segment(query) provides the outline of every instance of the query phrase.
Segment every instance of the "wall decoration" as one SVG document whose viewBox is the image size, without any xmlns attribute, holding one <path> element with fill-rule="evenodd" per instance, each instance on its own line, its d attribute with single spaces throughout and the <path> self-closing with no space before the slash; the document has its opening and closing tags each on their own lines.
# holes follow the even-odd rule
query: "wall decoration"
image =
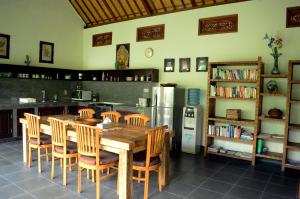
<svg viewBox="0 0 300 199">
<path fill-rule="evenodd" d="M 222 33 L 237 32 L 238 30 L 238 15 L 236 14 L 232 15 L 221 16 L 208 18 L 199 19 L 198 35 L 215 34 Z"/>
<path fill-rule="evenodd" d="M 175 59 L 173 58 L 166 58 L 168 59 L 164 59 L 164 72 L 174 72 L 175 64 Z"/>
<path fill-rule="evenodd" d="M 164 34 L 165 26 L 164 24 L 160 24 L 160 25 L 149 26 L 137 28 L 137 36 L 136 40 L 137 42 L 142 41 L 161 40 L 164 39 Z"/>
<path fill-rule="evenodd" d="M 179 72 L 190 72 L 190 58 L 180 58 L 179 61 Z"/>
<path fill-rule="evenodd" d="M 287 8 L 286 21 L 286 26 L 287 28 L 294 27 L 300 27 L 300 6 L 296 7 L 291 7 Z"/>
<path fill-rule="evenodd" d="M 196 60 L 196 72 L 206 72 L 208 68 L 208 57 L 197 57 Z"/>
<path fill-rule="evenodd" d="M 9 58 L 10 42 L 10 35 L 2 34 L 0 34 L 0 58 L 10 59 Z"/>
<path fill-rule="evenodd" d="M 93 35 L 92 42 L 92 46 L 94 47 L 98 46 L 111 45 L 112 43 L 112 32 L 108 32 L 104 33 L 98 34 Z"/>
<path fill-rule="evenodd" d="M 53 57 L 54 59 L 54 43 L 47 42 L 43 41 L 40 41 L 39 59 L 39 62 L 42 63 L 49 63 L 53 64 L 54 60 Z"/>
<path fill-rule="evenodd" d="M 118 65 L 118 69 L 125 69 L 129 68 L 130 49 L 130 44 L 128 43 L 126 44 L 118 44 L 116 47 L 116 65 Z"/>
</svg>

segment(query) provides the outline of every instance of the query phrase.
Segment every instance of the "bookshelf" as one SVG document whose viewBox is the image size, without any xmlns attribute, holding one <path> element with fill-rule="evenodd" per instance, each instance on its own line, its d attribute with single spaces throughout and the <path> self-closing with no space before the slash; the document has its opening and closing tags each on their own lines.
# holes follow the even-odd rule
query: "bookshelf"
<svg viewBox="0 0 300 199">
<path fill-rule="evenodd" d="M 297 165 L 290 161 L 289 163 L 288 156 L 291 151 L 295 152 L 300 152 L 300 143 L 299 136 L 297 140 L 295 134 L 300 136 L 300 122 L 299 117 L 295 117 L 295 114 L 293 115 L 299 109 L 300 105 L 300 96 L 294 94 L 299 93 L 297 89 L 300 89 L 300 78 L 299 74 L 300 64 L 300 60 L 289 60 L 288 77 L 288 84 L 287 101 L 286 106 L 287 112 L 286 110 L 285 132 L 285 136 L 283 152 L 282 171 L 283 171 L 287 168 L 293 169 L 300 170 L 300 166 L 298 163 Z"/>
<path fill-rule="evenodd" d="M 272 132 L 272 130 L 267 130 L 262 128 L 263 125 L 286 125 L 287 117 L 277 118 L 267 117 L 267 113 L 263 113 L 264 106 L 264 102 L 265 98 L 270 98 L 269 100 L 277 99 L 282 97 L 285 101 L 288 95 L 281 90 L 286 90 L 283 88 L 279 89 L 279 92 L 272 93 L 268 92 L 266 88 L 264 88 L 266 81 L 272 80 L 276 81 L 282 79 L 282 81 L 286 81 L 288 77 L 288 74 L 261 74 L 261 80 L 260 94 L 261 98 L 259 100 L 259 115 L 257 123 L 257 136 L 255 141 L 257 146 L 258 139 L 261 139 L 264 146 L 268 146 L 268 151 L 260 154 L 257 153 L 257 147 L 255 150 L 256 157 L 254 161 L 256 161 L 256 158 L 273 159 L 271 160 L 283 161 L 283 152 L 276 152 L 272 150 L 278 150 L 282 149 L 274 146 L 282 145 L 283 146 L 285 138 L 285 126 L 283 126 L 283 130 L 277 129 L 276 128 L 276 132 Z M 284 82 L 284 86 L 287 84 Z M 278 136 L 271 136 L 276 135 Z"/>
<path fill-rule="evenodd" d="M 263 71 L 263 64 L 260 56 L 258 59 L 253 61 L 216 62 L 210 62 L 208 70 L 208 85 L 206 121 L 206 126 L 205 130 L 206 134 L 205 148 L 204 152 L 205 156 L 212 155 L 216 155 L 251 161 L 253 166 L 255 162 L 256 138 L 257 134 L 257 123 L 259 120 L 259 109 L 260 89 L 261 83 L 260 79 L 261 71 Z M 242 119 L 238 120 L 229 119 L 224 116 L 224 112 L 218 110 L 218 105 L 224 100 L 233 102 L 229 104 L 230 108 L 235 108 L 236 101 L 242 104 Z M 216 150 L 211 150 L 218 140 L 234 145 L 243 144 L 250 145 L 251 152 L 245 152 L 234 150 L 228 150 L 225 148 L 219 148 L 216 145 Z M 254 110 L 252 115 L 243 118 L 243 107 L 249 105 Z M 232 132 L 230 126 L 234 126 L 242 130 L 236 133 L 236 131 Z M 219 127 L 231 130 L 225 131 L 221 131 L 221 136 L 219 131 L 215 131 Z M 251 135 L 250 138 L 246 138 L 241 135 L 244 134 Z"/>
</svg>

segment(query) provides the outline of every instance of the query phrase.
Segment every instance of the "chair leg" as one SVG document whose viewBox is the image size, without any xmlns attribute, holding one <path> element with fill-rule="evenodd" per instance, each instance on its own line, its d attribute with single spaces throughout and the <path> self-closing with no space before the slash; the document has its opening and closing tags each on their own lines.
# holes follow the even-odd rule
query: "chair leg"
<svg viewBox="0 0 300 199">
<path fill-rule="evenodd" d="M 95 182 L 95 171 L 93 170 L 91 170 L 92 174 L 92 182 Z"/>
<path fill-rule="evenodd" d="M 148 192 L 149 178 L 149 171 L 150 170 L 146 169 L 145 173 L 145 177 L 144 192 L 144 199 L 148 199 Z"/>
<path fill-rule="evenodd" d="M 65 156 L 63 159 L 63 185 L 66 186 L 67 182 L 67 159 Z"/>
<path fill-rule="evenodd" d="M 163 191 L 162 190 L 162 176 L 161 167 L 159 167 L 158 172 L 158 178 L 159 192 Z"/>
<path fill-rule="evenodd" d="M 100 169 L 96 169 L 95 173 L 96 171 L 96 198 L 99 199 L 100 199 Z M 93 173 L 94 175 L 94 171 L 92 171 Z"/>
<path fill-rule="evenodd" d="M 38 148 L 38 171 L 40 174 L 42 169 L 41 168 L 41 151 L 39 146 Z"/>
<path fill-rule="evenodd" d="M 138 183 L 142 182 L 140 181 L 142 172 L 142 171 L 139 170 L 138 173 Z"/>
<path fill-rule="evenodd" d="M 81 191 L 81 169 L 78 165 L 78 193 L 82 192 Z"/>
<path fill-rule="evenodd" d="M 71 173 L 72 169 L 72 160 L 73 159 L 69 158 L 69 170 Z"/>
<path fill-rule="evenodd" d="M 46 154 L 46 158 L 48 164 L 49 160 L 48 148 L 45 148 Z"/>
<path fill-rule="evenodd" d="M 28 147 L 29 151 L 28 152 L 28 166 L 30 169 L 31 165 L 32 159 L 32 154 L 31 147 Z"/>
<path fill-rule="evenodd" d="M 61 170 L 63 167 L 63 160 L 64 159 L 60 158 L 60 164 Z"/>
<path fill-rule="evenodd" d="M 55 178 L 54 177 L 54 173 L 55 159 L 53 153 L 52 154 L 52 162 L 51 175 L 51 179 Z"/>
<path fill-rule="evenodd" d="M 86 169 L 87 177 L 87 179 L 90 179 L 90 170 L 88 169 Z"/>
</svg>

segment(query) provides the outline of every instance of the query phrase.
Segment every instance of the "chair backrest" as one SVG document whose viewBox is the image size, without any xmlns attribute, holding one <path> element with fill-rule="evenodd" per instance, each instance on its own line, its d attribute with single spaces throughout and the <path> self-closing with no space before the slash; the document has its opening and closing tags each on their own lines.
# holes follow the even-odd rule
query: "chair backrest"
<svg viewBox="0 0 300 199">
<path fill-rule="evenodd" d="M 80 116 L 80 118 L 93 118 L 93 116 L 95 113 L 94 109 L 90 108 L 86 108 L 78 110 L 78 112 Z"/>
<path fill-rule="evenodd" d="M 28 113 L 24 113 L 25 119 L 26 117 L 28 131 L 28 135 L 29 139 L 32 138 L 36 138 L 39 144 L 40 142 L 40 116 Z"/>
<path fill-rule="evenodd" d="M 147 143 L 146 162 L 146 166 L 149 166 L 150 164 L 150 158 L 152 157 L 156 157 L 161 155 L 163 151 L 164 144 L 166 135 L 166 129 L 169 127 L 166 125 L 164 126 L 162 126 L 150 129 L 147 130 Z"/>
<path fill-rule="evenodd" d="M 99 164 L 100 160 L 99 161 L 100 140 L 100 136 L 99 136 L 101 131 L 99 128 L 92 126 L 81 124 L 75 124 L 73 125 L 76 129 L 77 135 L 77 150 L 80 157 L 80 155 L 91 156 L 96 157 L 96 164 Z"/>
<path fill-rule="evenodd" d="M 120 117 L 121 119 L 121 114 L 119 112 L 113 111 L 111 112 L 103 112 L 101 113 L 101 117 L 103 117 L 103 119 L 108 118 L 114 123 L 119 123 Z"/>
<path fill-rule="evenodd" d="M 150 119 L 149 118 L 149 117 L 143 114 L 128 114 L 130 115 L 125 115 L 124 118 L 127 124 L 135 126 L 139 126 L 142 127 L 146 126 Z"/>
<path fill-rule="evenodd" d="M 52 140 L 52 144 L 56 146 L 62 146 L 65 154 L 67 151 L 66 143 L 67 141 L 67 131 L 66 126 L 67 128 L 67 122 L 66 122 L 62 120 L 57 119 L 57 118 L 50 117 L 49 116 L 48 121 L 50 124 L 51 134 Z"/>
</svg>

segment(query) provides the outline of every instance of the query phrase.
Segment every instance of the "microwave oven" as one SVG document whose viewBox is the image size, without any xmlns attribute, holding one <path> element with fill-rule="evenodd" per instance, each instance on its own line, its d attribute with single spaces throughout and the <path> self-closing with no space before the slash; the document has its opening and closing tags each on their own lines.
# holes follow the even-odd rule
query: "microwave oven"
<svg viewBox="0 0 300 199">
<path fill-rule="evenodd" d="M 81 101 L 91 101 L 92 97 L 92 91 L 80 90 L 73 90 L 72 93 L 72 100 Z"/>
</svg>

